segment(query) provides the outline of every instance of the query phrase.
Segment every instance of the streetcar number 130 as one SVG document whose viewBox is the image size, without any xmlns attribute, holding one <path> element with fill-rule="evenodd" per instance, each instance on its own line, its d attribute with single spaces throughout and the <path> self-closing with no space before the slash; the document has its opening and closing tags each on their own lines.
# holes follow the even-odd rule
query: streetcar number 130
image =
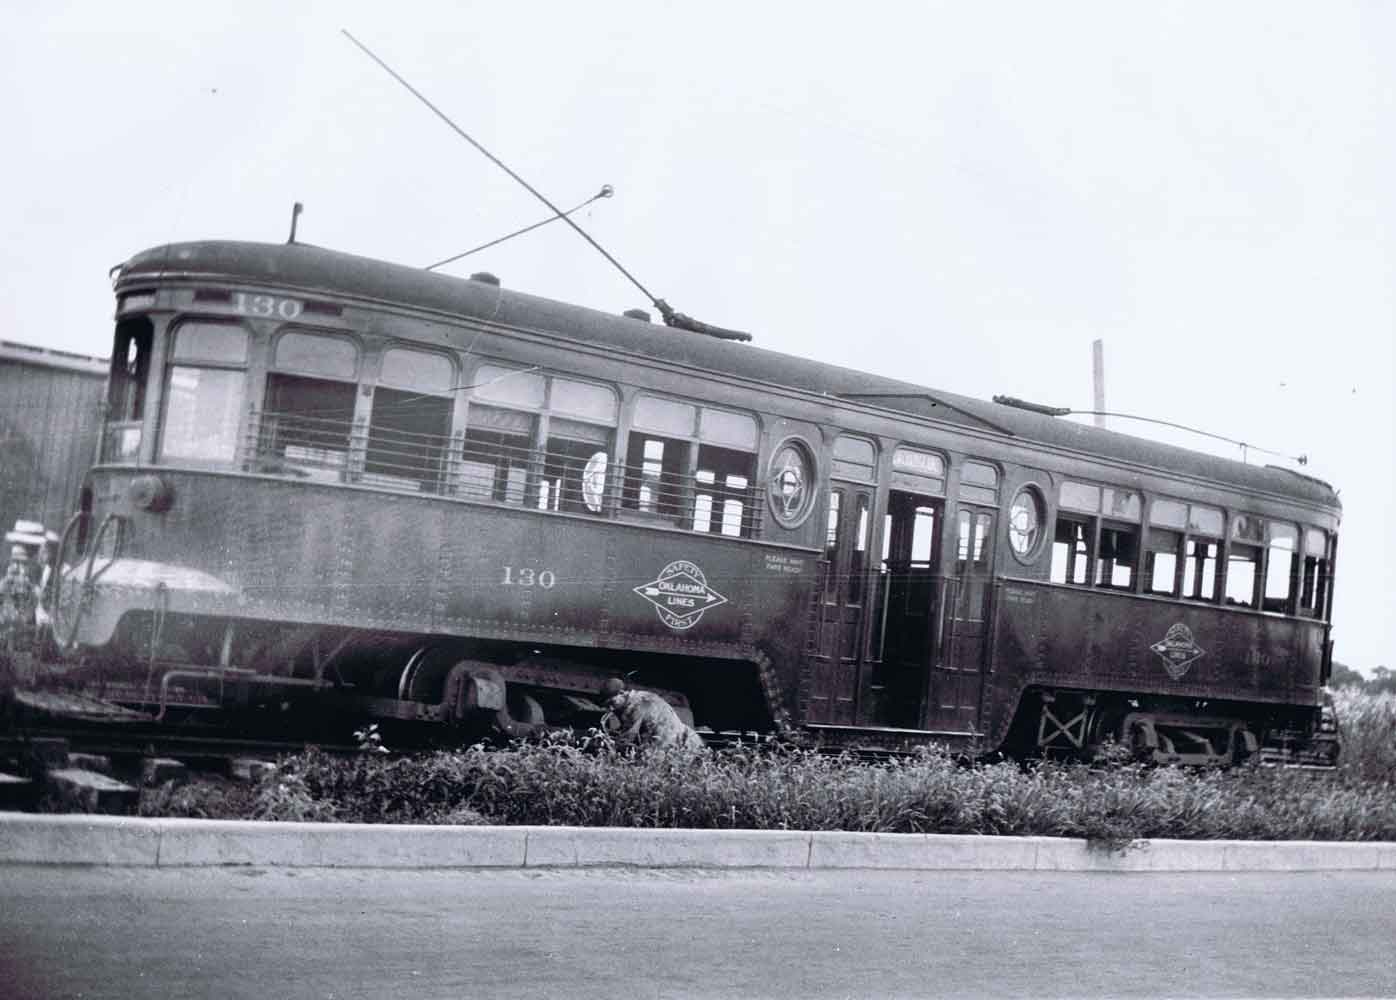
<svg viewBox="0 0 1396 1000">
<path fill-rule="evenodd" d="M 250 295 L 240 292 L 234 292 L 232 298 L 234 307 L 237 312 L 248 315 L 264 317 L 278 317 L 289 320 L 297 318 L 302 313 L 302 305 L 298 300 L 277 298 L 267 295 Z"/>
<path fill-rule="evenodd" d="M 503 569 L 503 578 L 501 582 L 502 586 L 538 587 L 542 589 L 552 589 L 556 583 L 556 574 L 551 570 L 536 571 L 532 568 L 517 568 L 506 566 Z"/>
</svg>

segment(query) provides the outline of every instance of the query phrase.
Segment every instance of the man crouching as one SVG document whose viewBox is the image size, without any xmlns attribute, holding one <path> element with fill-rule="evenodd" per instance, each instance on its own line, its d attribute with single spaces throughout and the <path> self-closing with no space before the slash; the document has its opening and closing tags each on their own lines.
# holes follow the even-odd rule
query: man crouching
<svg viewBox="0 0 1396 1000">
<path fill-rule="evenodd" d="M 624 681 L 619 678 L 610 678 L 604 684 L 601 693 L 602 700 L 619 725 L 616 737 L 618 741 L 669 748 L 700 750 L 704 748 L 701 737 L 680 719 L 668 702 L 653 692 L 641 690 L 627 690 Z"/>
</svg>

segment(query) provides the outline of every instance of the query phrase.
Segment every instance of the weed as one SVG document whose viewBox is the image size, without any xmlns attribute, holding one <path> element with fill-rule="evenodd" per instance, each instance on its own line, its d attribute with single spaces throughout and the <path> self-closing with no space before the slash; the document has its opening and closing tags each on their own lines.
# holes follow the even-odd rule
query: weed
<svg viewBox="0 0 1396 1000">
<path fill-rule="evenodd" d="M 402 823 L 442 823 L 825 830 L 1083 837 L 1106 849 L 1121 849 L 1140 838 L 1229 839 L 1396 840 L 1396 696 L 1339 693 L 1338 709 L 1344 744 L 1343 764 L 1335 771 L 1322 773 L 1255 767 L 1201 771 L 1139 765 L 1126 752 L 1106 750 L 1091 767 L 1046 761 L 1024 767 L 1009 763 L 964 765 L 942 749 L 928 749 L 910 757 L 873 764 L 760 741 L 708 753 L 618 747 L 605 732 L 546 736 L 501 750 L 482 745 L 412 757 L 371 752 L 338 757 L 311 750 L 283 760 L 278 770 L 253 786 L 195 784 L 145 791 L 141 814 Z"/>
</svg>

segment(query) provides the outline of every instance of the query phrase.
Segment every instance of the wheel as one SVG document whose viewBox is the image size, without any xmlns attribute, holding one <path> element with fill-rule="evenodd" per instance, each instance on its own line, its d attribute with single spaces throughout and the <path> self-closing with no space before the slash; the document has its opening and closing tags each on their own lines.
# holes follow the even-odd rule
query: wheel
<svg viewBox="0 0 1396 1000">
<path fill-rule="evenodd" d="M 435 703 L 441 700 L 447 674 L 458 659 L 454 652 L 442 646 L 428 644 L 414 649 L 398 676 L 396 697 L 400 700 Z"/>
</svg>

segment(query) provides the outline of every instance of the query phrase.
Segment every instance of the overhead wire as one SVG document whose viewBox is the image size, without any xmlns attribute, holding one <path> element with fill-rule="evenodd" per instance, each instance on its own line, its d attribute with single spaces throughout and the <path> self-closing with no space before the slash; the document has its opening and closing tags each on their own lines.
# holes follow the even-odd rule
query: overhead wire
<svg viewBox="0 0 1396 1000">
<path fill-rule="evenodd" d="M 1302 466 L 1308 464 L 1308 455 L 1292 455 L 1183 424 L 1162 419 L 1112 411 L 1080 409 L 1052 406 L 1024 400 L 1005 395 L 996 395 L 991 398 L 998 404 L 1054 417 L 1061 416 L 1095 416 L 1137 421 L 1168 427 L 1237 446 L 1245 450 L 1253 451 L 1294 462 Z"/>
</svg>

